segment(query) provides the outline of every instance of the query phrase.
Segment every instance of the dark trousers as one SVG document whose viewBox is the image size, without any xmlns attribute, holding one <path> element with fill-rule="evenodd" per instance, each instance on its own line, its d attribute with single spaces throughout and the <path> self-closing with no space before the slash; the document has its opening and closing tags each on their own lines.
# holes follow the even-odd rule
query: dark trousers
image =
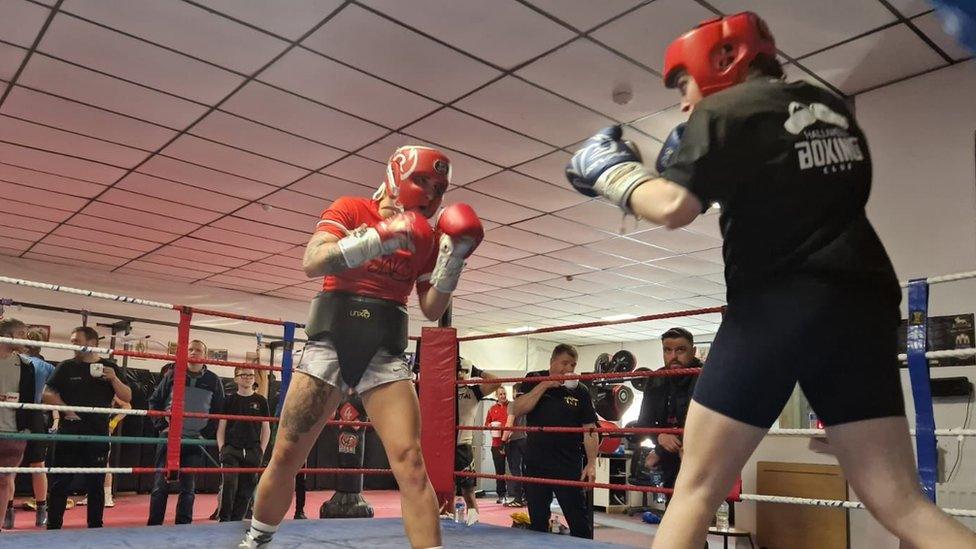
<svg viewBox="0 0 976 549">
<path fill-rule="evenodd" d="M 505 446 L 492 446 L 491 450 L 495 473 L 497 475 L 504 475 L 506 470 L 506 457 L 503 451 Z M 506 481 L 502 479 L 498 479 L 496 482 L 496 492 L 499 498 L 505 497 L 507 493 Z"/>
<path fill-rule="evenodd" d="M 672 453 L 662 449 L 660 446 L 655 449 L 659 457 L 657 468 L 661 471 L 662 477 L 662 487 L 670 488 L 674 488 L 677 477 L 679 472 L 681 460 L 677 453 Z M 670 493 L 665 496 L 665 505 L 669 504 L 672 496 Z"/>
<path fill-rule="evenodd" d="M 179 494 L 176 512 L 175 524 L 192 524 L 193 507 L 195 496 L 195 475 L 180 473 L 179 478 Z M 151 492 L 148 525 L 161 525 L 165 518 L 166 507 L 168 499 L 168 484 L 165 473 L 157 471 Z M 180 467 L 200 467 L 204 466 L 203 448 L 196 446 L 189 446 L 182 449 L 180 463 Z M 167 445 L 163 444 L 158 447 L 155 462 L 155 468 L 164 467 L 166 463 Z"/>
<path fill-rule="evenodd" d="M 510 475 L 519 477 L 524 476 L 523 463 L 526 446 L 526 438 L 514 440 L 508 441 L 506 454 L 508 469 Z M 509 496 L 516 500 L 524 499 L 523 483 L 519 481 L 509 481 L 507 491 Z"/>
<path fill-rule="evenodd" d="M 547 485 L 525 482 L 524 491 L 530 518 L 530 529 L 548 533 L 551 514 L 550 506 L 554 495 L 557 500 L 568 523 L 571 535 L 580 538 L 593 539 L 593 527 L 586 493 L 582 488 Z M 525 469 L 527 476 L 578 481 L 582 473 L 581 469 L 574 472 L 564 471 L 554 472 L 532 467 L 532 465 L 527 463 Z"/>
<path fill-rule="evenodd" d="M 224 473 L 222 479 L 219 518 L 220 522 L 243 520 L 257 483 L 257 475 L 253 473 Z M 262 453 L 259 447 L 239 448 L 225 444 L 220 454 L 220 462 L 223 467 L 233 468 L 242 467 L 259 467 L 261 463 Z"/>
<path fill-rule="evenodd" d="M 63 518 L 69 493 L 76 476 L 82 476 L 88 499 L 87 514 L 87 524 L 89 528 L 99 528 L 103 526 L 104 503 L 104 474 L 59 474 L 49 474 L 48 520 L 47 529 L 60 529 L 63 524 Z M 50 461 L 52 467 L 106 467 L 109 448 L 108 443 L 76 442 L 59 442 L 54 445 Z"/>
<path fill-rule="evenodd" d="M 304 513 L 304 508 L 306 500 L 306 473 L 299 473 L 296 475 L 295 494 L 295 514 Z"/>
</svg>

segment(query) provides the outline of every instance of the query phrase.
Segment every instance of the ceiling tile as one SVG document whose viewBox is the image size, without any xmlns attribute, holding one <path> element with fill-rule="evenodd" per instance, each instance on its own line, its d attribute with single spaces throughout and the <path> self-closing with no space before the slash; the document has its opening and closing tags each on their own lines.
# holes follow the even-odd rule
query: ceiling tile
<svg viewBox="0 0 976 549">
<path fill-rule="evenodd" d="M 646 264 L 636 264 L 613 269 L 607 272 L 635 279 L 644 282 L 662 282 L 675 280 L 686 276 L 686 275 L 650 265 Z"/>
<path fill-rule="evenodd" d="M 61 7 L 61 11 L 71 13 L 159 44 L 244 74 L 252 74 L 287 47 L 287 42 L 231 21 L 226 18 L 183 2 L 132 2 L 128 0 L 66 0 Z"/>
<path fill-rule="evenodd" d="M 11 92 L 1 108 L 3 113 L 90 136 L 147 150 L 156 150 L 175 135 L 175 131 L 71 101 L 16 86 Z"/>
<path fill-rule="evenodd" d="M 632 216 L 626 216 L 615 206 L 601 199 L 589 200 L 573 207 L 557 211 L 555 215 L 568 220 L 584 224 L 613 234 L 630 233 L 655 227 L 652 223 Z M 584 197 L 579 192 L 575 194 Z"/>
<path fill-rule="evenodd" d="M 527 282 L 539 282 L 555 278 L 555 274 L 523 266 L 509 263 L 502 263 L 479 270 L 480 272 L 494 274 L 520 280 Z"/>
<path fill-rule="evenodd" d="M 120 247 L 113 246 L 80 238 L 70 238 L 52 234 L 45 237 L 42 241 L 45 244 L 62 247 L 67 249 L 82 250 L 103 254 L 110 258 L 119 258 L 132 259 L 144 254 L 141 251 Z M 43 251 L 35 247 L 36 251 Z"/>
<path fill-rule="evenodd" d="M 521 279 L 517 279 L 507 276 L 484 272 L 483 270 L 476 270 L 474 271 L 467 271 L 463 274 L 462 278 L 469 281 L 485 284 L 499 288 L 504 288 L 518 285 L 522 283 Z M 469 299 L 476 300 L 477 294 L 470 294 L 466 296 Z"/>
<path fill-rule="evenodd" d="M 15 227 L 7 226 L 7 224 L 16 224 L 16 221 L 12 222 L 5 216 L 0 219 L 0 224 L 3 228 L 0 232 L 3 236 L 1 238 L 21 240 L 30 243 L 41 239 L 45 237 L 48 231 L 37 231 L 31 230 L 21 227 Z M 45 221 L 45 223 L 50 223 Z"/>
<path fill-rule="evenodd" d="M 385 177 L 386 171 L 386 165 L 357 155 L 350 155 L 328 166 L 321 171 L 326 174 L 341 178 L 350 181 L 357 182 L 374 190 Z"/>
<path fill-rule="evenodd" d="M 0 255 L 14 256 L 18 256 L 23 252 L 29 249 L 35 243 L 29 240 L 25 240 L 8 236 L 0 235 Z"/>
<path fill-rule="evenodd" d="M 175 182 L 165 180 L 139 173 L 132 173 L 120 181 L 115 188 L 134 192 L 190 206 L 218 212 L 228 213 L 244 206 L 248 203 L 241 199 Z"/>
<path fill-rule="evenodd" d="M 191 133 L 198 136 L 210 139 L 295 165 L 314 170 L 333 162 L 344 155 L 342 151 L 299 137 L 294 136 L 223 112 L 215 111 L 193 127 Z"/>
<path fill-rule="evenodd" d="M 446 192 L 445 201 L 449 203 L 455 203 L 459 202 L 469 204 L 478 213 L 479 217 L 504 224 L 512 223 L 539 215 L 537 211 L 492 197 L 461 188 L 456 188 Z"/>
<path fill-rule="evenodd" d="M 725 286 L 703 279 L 696 277 L 689 277 L 662 283 L 663 286 L 689 291 L 699 295 L 711 295 L 725 291 Z"/>
<path fill-rule="evenodd" d="M 305 46 L 424 95 L 442 101 L 448 101 L 466 93 L 498 75 L 499 71 L 378 15 L 355 5 L 350 5 L 303 42 Z"/>
<path fill-rule="evenodd" d="M 89 182 L 19 167 L 7 164 L 0 164 L 0 180 L 6 181 L 17 184 L 71 195 L 89 198 L 93 197 L 105 189 L 104 185 Z"/>
<path fill-rule="evenodd" d="M 514 77 L 509 76 L 491 84 L 458 102 L 455 106 L 463 110 L 553 145 L 566 146 L 586 138 L 596 129 L 614 124 L 612 120 Z"/>
<path fill-rule="evenodd" d="M 502 226 L 486 232 L 485 239 L 489 241 L 536 253 L 544 253 L 565 248 L 572 246 L 565 242 L 520 230 L 512 227 Z"/>
<path fill-rule="evenodd" d="M 664 140 L 673 129 L 679 124 L 686 122 L 688 118 L 688 113 L 682 112 L 679 105 L 675 105 L 658 112 L 635 121 L 632 125 L 638 129 L 660 140 Z M 645 155 L 645 158 L 651 159 Z"/>
<path fill-rule="evenodd" d="M 183 237 L 173 242 L 172 246 L 168 246 L 165 250 L 178 250 L 184 248 L 192 250 L 201 251 L 210 254 L 220 255 L 252 261 L 261 259 L 267 256 L 269 252 L 261 251 L 248 248 L 230 246 L 217 242 L 190 237 Z M 242 240 L 238 243 L 245 246 L 247 245 L 246 240 Z M 223 234 L 227 231 L 219 231 Z"/>
<path fill-rule="evenodd" d="M 0 43 L 0 80 L 8 81 L 12 80 L 20 66 L 26 54 L 27 50 L 14 46 Z"/>
<path fill-rule="evenodd" d="M 722 236 L 719 224 L 720 215 L 718 210 L 714 208 L 704 214 L 699 216 L 690 224 L 683 228 L 686 230 L 709 236 L 714 239 L 721 240 Z"/>
<path fill-rule="evenodd" d="M 257 222 L 233 216 L 229 216 L 209 224 L 213 227 L 237 232 L 243 235 L 251 235 L 286 243 L 294 245 L 306 243 L 312 231 L 298 231 L 274 225 Z"/>
<path fill-rule="evenodd" d="M 638 262 L 667 257 L 674 255 L 674 253 L 657 247 L 623 237 L 618 237 L 586 246 L 593 250 L 601 252 L 620 256 Z"/>
<path fill-rule="evenodd" d="M 803 64 L 846 93 L 854 93 L 929 69 L 944 64 L 944 60 L 905 25 L 897 25 L 804 59 Z"/>
<path fill-rule="evenodd" d="M 214 10 L 233 18 L 267 30 L 273 33 L 293 40 L 298 38 L 316 25 L 343 3 L 341 0 L 288 0 L 287 5 L 280 3 L 270 3 L 259 0 L 197 0 L 198 3 L 205 5 Z"/>
<path fill-rule="evenodd" d="M 385 164 L 397 148 L 406 145 L 421 145 L 430 146 L 441 149 L 449 158 L 452 164 L 452 185 L 463 185 L 480 179 L 493 173 L 498 172 L 501 168 L 457 151 L 398 133 L 388 135 L 357 153 L 361 155 Z"/>
<path fill-rule="evenodd" d="M 0 162 L 13 165 L 86 180 L 107 185 L 114 182 L 124 175 L 125 171 L 119 168 L 89 161 L 4 143 L 0 143 Z"/>
<path fill-rule="evenodd" d="M 249 247 L 251 252 L 280 253 L 293 247 L 290 243 L 256 237 L 238 232 L 218 228 L 210 226 L 204 226 L 193 232 L 190 236 L 200 240 L 204 240 L 216 243 L 239 247 L 245 246 Z M 187 245 L 180 241 L 180 245 Z M 233 255 L 228 251 L 228 255 Z"/>
<path fill-rule="evenodd" d="M 18 84 L 39 89 L 78 101 L 172 128 L 183 128 L 206 112 L 205 106 L 155 91 L 111 77 L 58 61 L 35 52 L 18 80 Z"/>
<path fill-rule="evenodd" d="M 164 156 L 156 155 L 138 168 L 139 172 L 186 183 L 192 186 L 229 194 L 245 199 L 252 200 L 276 191 L 276 187 L 268 184 L 225 173 Z"/>
<path fill-rule="evenodd" d="M 417 0 L 407 3 L 396 0 L 367 0 L 367 4 L 391 16 L 395 19 L 499 66 L 508 69 L 549 50 L 572 37 L 574 33 L 513 0 L 496 0 L 489 3 L 472 0 Z"/>
<path fill-rule="evenodd" d="M 549 146 L 450 108 L 445 108 L 406 128 L 403 132 L 436 143 L 441 143 L 472 155 L 503 166 L 509 166 L 534 158 L 552 150 Z"/>
<path fill-rule="evenodd" d="M 169 242 L 179 237 L 177 234 L 163 230 L 158 230 L 122 222 L 115 218 L 97 217 L 90 215 L 77 215 L 66 221 L 66 224 L 87 229 L 91 229 L 116 235 L 129 236 L 157 243 L 164 243 Z"/>
<path fill-rule="evenodd" d="M 581 38 L 518 71 L 518 75 L 561 95 L 567 97 L 621 121 L 628 121 L 665 108 L 675 103 L 675 91 L 664 88 L 660 78 L 585 38 Z M 620 106 L 612 100 L 613 92 L 618 88 L 628 88 L 633 95 L 632 101 Z M 587 67 L 587 78 L 579 78 L 579 67 Z"/>
<path fill-rule="evenodd" d="M 554 300 L 549 302 L 544 306 L 571 314 L 579 314 L 595 310 L 598 308 L 582 304 L 569 301 L 559 300 Z"/>
<path fill-rule="evenodd" d="M 576 192 L 575 190 L 567 180 L 565 174 L 565 169 L 572 155 L 562 151 L 556 151 L 525 163 L 519 165 L 513 168 L 516 171 L 564 188 Z"/>
<path fill-rule="evenodd" d="M 362 120 L 328 107 L 313 102 L 286 91 L 279 90 L 260 82 L 251 81 L 223 104 L 220 109 L 296 134 L 304 136 L 321 143 L 325 143 L 344 150 L 353 150 L 381 137 L 387 130 L 375 124 Z"/>
<path fill-rule="evenodd" d="M 81 213 L 115 221 L 119 221 L 156 230 L 180 233 L 190 232 L 197 228 L 198 224 L 174 218 L 100 202 L 93 202 L 80 211 Z"/>
<path fill-rule="evenodd" d="M 629 259 L 602 253 L 583 246 L 578 246 L 568 249 L 551 252 L 546 255 L 577 264 L 595 269 L 602 269 L 616 267 L 632 263 Z"/>
<path fill-rule="evenodd" d="M 39 243 L 32 248 L 30 253 L 24 255 L 24 257 L 31 258 L 37 254 L 46 255 L 52 257 L 89 262 L 97 265 L 114 266 L 118 266 L 128 261 L 128 259 L 122 257 L 110 256 L 100 252 L 96 252 L 70 247 L 66 247 Z"/>
<path fill-rule="evenodd" d="M 99 201 L 139 211 L 157 213 L 162 215 L 200 224 L 206 224 L 219 218 L 222 214 L 204 207 L 205 203 L 194 206 L 142 195 L 117 188 L 111 188 L 98 197 Z"/>
<path fill-rule="evenodd" d="M 720 265 L 724 265 L 724 256 L 722 248 L 715 248 L 706 250 L 689 254 L 687 256 L 712 262 Z"/>
<path fill-rule="evenodd" d="M 946 33 L 935 11 L 917 18 L 912 21 L 916 26 L 920 30 L 936 44 L 940 48 L 953 59 L 957 61 L 971 57 L 972 53 L 967 49 L 957 40 Z"/>
<path fill-rule="evenodd" d="M 510 261 L 530 256 L 532 252 L 528 252 L 505 246 L 500 245 L 489 241 L 483 241 L 476 250 L 474 256 L 480 256 L 499 261 Z"/>
<path fill-rule="evenodd" d="M 228 287 L 245 291 L 266 291 L 281 288 L 283 284 L 272 282 L 257 281 L 241 277 L 224 274 L 219 274 L 210 277 L 199 283 L 205 285 L 213 285 L 223 287 Z"/>
<path fill-rule="evenodd" d="M 662 227 L 642 232 L 631 234 L 630 238 L 678 253 L 689 253 L 722 246 L 722 241 L 705 235 L 681 229 L 672 230 Z"/>
<path fill-rule="evenodd" d="M 603 0 L 596 2 L 589 0 L 529 0 L 532 4 L 581 31 L 586 31 L 640 3 L 640 0 Z"/>
<path fill-rule="evenodd" d="M 69 225 L 61 225 L 54 230 L 52 234 L 69 239 L 88 240 L 120 248 L 126 248 L 137 251 L 141 253 L 145 253 L 157 248 L 160 244 L 150 241 L 116 234 L 106 233 L 101 231 Z"/>
<path fill-rule="evenodd" d="M 498 289 L 479 294 L 483 296 L 496 297 L 516 301 L 523 304 L 534 304 L 549 301 L 550 298 L 534 294 L 519 291 L 512 289 Z M 519 311 L 524 312 L 528 312 L 523 309 L 519 305 Z"/>
<path fill-rule="evenodd" d="M 304 198 L 307 202 L 309 208 L 316 207 L 320 212 L 332 201 L 341 196 L 371 196 L 375 189 L 318 173 L 312 173 L 287 188 L 309 195 Z M 378 175 L 377 180 L 381 179 L 382 175 Z M 317 201 L 315 197 L 319 197 Z"/>
<path fill-rule="evenodd" d="M 697 297 L 687 298 L 680 301 L 680 303 L 694 308 L 710 308 L 725 305 L 725 301 L 710 297 L 698 296 Z"/>
<path fill-rule="evenodd" d="M 24 47 L 30 47 L 34 41 L 50 12 L 47 8 L 22 0 L 4 0 L 0 5 L 3 16 L 0 20 L 0 35 L 6 41 Z"/>
<path fill-rule="evenodd" d="M 0 225 L 10 228 L 16 228 L 27 231 L 39 233 L 42 235 L 56 229 L 59 225 L 54 222 L 38 218 L 23 216 L 0 216 Z"/>
<path fill-rule="evenodd" d="M 551 273 L 565 276 L 578 274 L 592 270 L 591 268 L 581 265 L 571 263 L 546 256 L 537 255 L 522 259 L 512 262 L 515 264 L 529 267 Z"/>
<path fill-rule="evenodd" d="M 795 58 L 800 57 L 896 20 L 895 16 L 877 0 L 822 0 L 815 2 L 800 0 L 713 0 L 712 5 L 726 13 L 733 13 L 749 10 L 762 14 L 776 40 L 777 48 Z"/>
<path fill-rule="evenodd" d="M 24 202 L 17 200 L 7 199 L 0 202 L 0 212 L 17 216 L 21 215 L 25 210 L 31 210 L 32 216 L 45 221 L 60 223 L 72 215 L 72 212 L 50 208 L 36 208 L 36 203 Z"/>
<path fill-rule="evenodd" d="M 82 157 L 113 166 L 131 168 L 148 156 L 147 152 L 51 128 L 5 116 L 0 116 L 0 141 L 10 142 L 58 153 Z"/>
<path fill-rule="evenodd" d="M 595 39 L 659 72 L 663 71 L 664 53 L 669 44 L 677 37 L 698 25 L 701 21 L 713 18 L 714 14 L 709 10 L 695 2 L 684 0 L 656 0 L 600 28 L 590 35 Z M 663 82 L 658 84 L 663 87 Z"/>
<path fill-rule="evenodd" d="M 307 171 L 299 168 L 189 135 L 182 135 L 163 150 L 162 154 L 241 176 L 251 178 L 278 186 L 283 186 L 307 175 Z"/>
<path fill-rule="evenodd" d="M 143 261 L 134 261 L 125 266 L 118 269 L 115 272 L 123 273 L 163 280 L 173 280 L 182 282 L 191 283 L 208 274 L 204 272 L 192 270 L 187 270 L 182 267 L 176 267 L 156 264 L 151 262 Z M 198 276 L 185 276 L 191 273 Z"/>
<path fill-rule="evenodd" d="M 723 271 L 723 266 L 711 262 L 687 256 L 678 256 L 654 261 L 653 260 L 652 265 L 687 275 L 706 275 L 719 273 Z"/>
<path fill-rule="evenodd" d="M 903 15 L 907 17 L 911 17 L 932 9 L 932 5 L 925 0 L 888 0 L 889 3 L 898 10 Z"/>
<path fill-rule="evenodd" d="M 536 209 L 544 211 L 555 211 L 589 201 L 589 197 L 582 194 L 544 183 L 512 171 L 503 171 L 466 186 L 467 188 L 516 203 L 528 205 Z"/>
<path fill-rule="evenodd" d="M 318 215 L 313 216 L 301 213 L 274 209 L 266 210 L 258 204 L 251 204 L 239 211 L 235 212 L 235 216 L 279 227 L 283 227 L 299 231 L 303 231 L 307 233 L 306 238 L 313 232 L 319 219 Z"/>
<path fill-rule="evenodd" d="M 407 91 L 303 49 L 295 48 L 282 57 L 260 75 L 262 81 L 288 89 L 308 98 L 391 128 L 397 128 L 419 118 L 435 109 L 437 104 L 411 92 Z"/>
<path fill-rule="evenodd" d="M 552 299 L 560 299 L 571 298 L 580 294 L 563 288 L 559 288 L 541 283 L 533 283 L 514 287 L 514 289 L 528 293 L 531 293 Z"/>
<path fill-rule="evenodd" d="M 516 224 L 517 228 L 543 235 L 558 235 L 559 239 L 576 244 L 585 244 L 607 238 L 609 235 L 578 223 L 550 215 L 547 215 Z"/>
<path fill-rule="evenodd" d="M 58 14 L 53 20 L 39 46 L 40 51 L 82 65 L 186 98 L 210 105 L 216 104 L 242 82 L 243 78 L 232 73 L 63 14 Z"/>
<path fill-rule="evenodd" d="M 325 199 L 312 196 L 291 190 L 283 189 L 261 200 L 261 203 L 276 208 L 287 210 L 293 212 L 298 212 L 313 216 L 318 219 L 324 208 L 327 203 Z"/>
</svg>

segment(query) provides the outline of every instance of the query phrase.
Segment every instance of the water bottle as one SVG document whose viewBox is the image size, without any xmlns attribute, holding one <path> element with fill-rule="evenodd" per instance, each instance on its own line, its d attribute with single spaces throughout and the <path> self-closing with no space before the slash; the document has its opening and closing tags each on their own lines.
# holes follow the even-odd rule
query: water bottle
<svg viewBox="0 0 976 549">
<path fill-rule="evenodd" d="M 454 508 L 454 522 L 459 524 L 465 522 L 465 503 L 462 497 L 457 497 Z"/>
<path fill-rule="evenodd" d="M 729 527 L 729 506 L 727 502 L 723 501 L 720 506 L 719 506 L 715 516 L 716 522 L 716 528 L 722 531 L 728 531 Z"/>
<path fill-rule="evenodd" d="M 810 411 L 808 415 L 808 429 L 818 429 L 818 418 L 815 412 Z"/>
</svg>

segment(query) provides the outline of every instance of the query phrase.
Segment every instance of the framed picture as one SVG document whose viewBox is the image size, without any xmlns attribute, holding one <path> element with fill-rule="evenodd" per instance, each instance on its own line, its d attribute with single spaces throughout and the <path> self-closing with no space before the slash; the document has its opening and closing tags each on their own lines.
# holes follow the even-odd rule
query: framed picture
<svg viewBox="0 0 976 549">
<path fill-rule="evenodd" d="M 228 349 L 212 349 L 207 352 L 207 358 L 214 360 L 221 360 L 225 361 L 228 360 Z"/>
<path fill-rule="evenodd" d="M 176 355 L 178 346 L 177 342 L 169 341 L 167 345 L 167 348 L 166 353 L 172 355 Z"/>
<path fill-rule="evenodd" d="M 28 325 L 27 333 L 35 332 L 41 335 L 41 341 L 50 342 L 51 327 L 47 325 Z"/>
</svg>

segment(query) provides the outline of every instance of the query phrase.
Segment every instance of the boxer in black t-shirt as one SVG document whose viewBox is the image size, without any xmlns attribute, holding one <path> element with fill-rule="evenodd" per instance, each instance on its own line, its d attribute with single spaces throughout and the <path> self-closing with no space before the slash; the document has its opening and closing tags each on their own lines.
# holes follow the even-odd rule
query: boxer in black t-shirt
<svg viewBox="0 0 976 549">
<path fill-rule="evenodd" d="M 827 428 L 830 443 L 855 491 L 881 523 L 904 542 L 914 547 L 975 547 L 976 536 L 924 498 L 919 488 L 896 360 L 900 291 L 891 262 L 864 212 L 871 185 L 871 161 L 865 137 L 843 99 L 805 82 L 785 83 L 772 35 L 758 15 L 746 12 L 706 21 L 674 41 L 665 52 L 664 84 L 680 89 L 682 107 L 692 115 L 665 140 L 655 173 L 644 167 L 633 145 L 622 140 L 621 127 L 608 128 L 587 141 L 566 169 L 575 188 L 591 196 L 602 195 L 629 212 L 672 229 L 685 226 L 714 203 L 720 204 L 728 307 L 689 407 L 683 443 L 684 457 L 671 504 L 655 539 L 655 547 L 701 547 L 709 520 L 798 383 Z"/>
<path fill-rule="evenodd" d="M 221 465 L 225 467 L 259 467 L 270 438 L 270 425 L 268 421 L 249 421 L 220 419 L 217 431 L 217 440 Z M 219 522 L 243 520 L 257 483 L 257 475 L 253 473 L 224 473 L 219 510 Z M 269 417 L 269 407 L 266 398 L 254 392 L 255 370 L 244 368 L 235 368 L 237 392 L 225 397 L 222 413 L 230 415 Z"/>
</svg>

